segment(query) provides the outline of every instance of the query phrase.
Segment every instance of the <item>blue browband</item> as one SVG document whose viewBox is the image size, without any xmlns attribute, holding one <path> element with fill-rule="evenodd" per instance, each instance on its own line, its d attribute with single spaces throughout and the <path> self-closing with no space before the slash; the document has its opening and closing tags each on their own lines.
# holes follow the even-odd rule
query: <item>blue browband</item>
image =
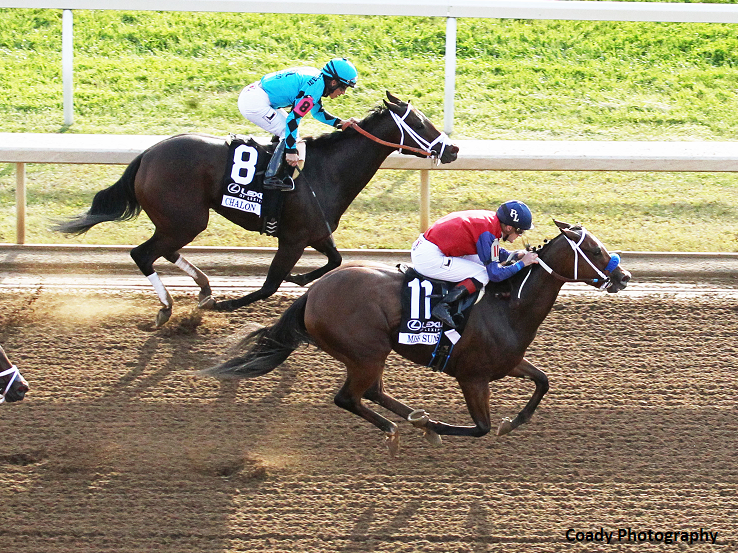
<svg viewBox="0 0 738 553">
<path fill-rule="evenodd" d="M 611 258 L 604 270 L 607 273 L 612 272 L 619 264 L 621 260 L 620 256 L 616 253 L 612 253 L 614 254 L 611 254 Z"/>
</svg>

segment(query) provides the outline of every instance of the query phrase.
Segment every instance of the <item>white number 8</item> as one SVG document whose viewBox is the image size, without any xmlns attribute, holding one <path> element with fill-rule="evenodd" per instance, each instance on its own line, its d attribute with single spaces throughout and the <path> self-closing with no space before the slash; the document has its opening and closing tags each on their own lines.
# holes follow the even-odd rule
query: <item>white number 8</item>
<svg viewBox="0 0 738 553">
<path fill-rule="evenodd" d="M 247 185 L 251 183 L 254 177 L 258 156 L 258 152 L 254 147 L 246 145 L 240 145 L 234 150 L 233 167 L 231 173 L 231 177 L 234 182 L 243 185 Z M 246 171 L 245 175 L 241 174 L 242 170 Z"/>
</svg>

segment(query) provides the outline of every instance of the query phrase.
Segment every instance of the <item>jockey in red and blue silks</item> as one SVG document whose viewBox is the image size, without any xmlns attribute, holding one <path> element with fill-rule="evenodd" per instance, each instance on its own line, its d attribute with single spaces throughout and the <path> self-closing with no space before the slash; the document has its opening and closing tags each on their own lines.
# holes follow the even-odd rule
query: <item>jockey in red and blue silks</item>
<svg viewBox="0 0 738 553">
<path fill-rule="evenodd" d="M 310 67 L 297 67 L 270 73 L 243 89 L 239 96 L 238 105 L 240 112 L 249 120 L 265 130 L 282 139 L 275 150 L 273 161 L 268 168 L 265 177 L 265 185 L 269 179 L 274 188 L 282 188 L 280 179 L 273 179 L 279 167 L 283 151 L 289 165 L 295 166 L 298 162 L 298 152 L 297 148 L 299 124 L 304 116 L 309 113 L 318 121 L 337 128 L 344 129 L 357 119 L 343 120 L 326 112 L 322 104 L 322 97 L 328 97 L 334 99 L 344 94 L 349 87 L 355 87 L 358 74 L 353 64 L 344 58 L 335 58 L 327 63 L 322 70 Z M 289 114 L 284 108 L 291 108 Z"/>
<path fill-rule="evenodd" d="M 533 228 L 531 210 L 522 202 L 514 200 L 503 203 L 496 212 L 485 210 L 471 210 L 452 213 L 438 220 L 416 240 L 410 253 L 415 270 L 424 276 L 459 283 L 433 309 L 432 314 L 452 328 L 456 326 L 450 314 L 450 305 L 479 290 L 490 281 L 499 282 L 511 277 L 527 265 L 537 262 L 537 255 L 533 252 L 509 252 L 500 246 L 501 241 L 512 242 L 526 230 Z M 517 258 L 515 263 L 506 266 L 501 263 Z"/>
</svg>

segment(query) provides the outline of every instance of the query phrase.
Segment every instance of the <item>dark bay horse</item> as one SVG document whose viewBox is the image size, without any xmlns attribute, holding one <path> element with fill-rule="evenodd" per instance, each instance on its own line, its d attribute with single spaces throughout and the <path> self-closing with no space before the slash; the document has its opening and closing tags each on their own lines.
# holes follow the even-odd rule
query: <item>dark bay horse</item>
<svg viewBox="0 0 738 553">
<path fill-rule="evenodd" d="M 7 402 L 14 402 L 23 400 L 29 387 L 27 382 L 20 373 L 16 366 L 11 363 L 1 345 L 0 348 L 0 404 Z"/>
<path fill-rule="evenodd" d="M 177 252 L 207 228 L 210 208 L 246 230 L 261 230 L 260 216 L 220 206 L 220 188 L 228 155 L 228 145 L 223 138 L 189 133 L 168 138 L 146 150 L 133 161 L 114 185 L 97 193 L 87 213 L 55 226 L 53 230 L 72 235 L 82 234 L 98 223 L 133 219 L 144 209 L 155 226 L 155 232 L 151 238 L 131 251 L 131 256 L 143 274 L 149 278 L 163 306 L 157 316 L 157 326 L 165 323 L 171 316 L 173 301 L 152 265 L 160 256 L 175 264 L 193 278 L 200 288 L 200 306 L 231 311 L 272 295 L 284 280 L 304 285 L 340 265 L 342 260 L 332 237 L 341 217 L 354 199 L 369 182 L 386 158 L 400 146 L 413 149 L 412 154 L 434 158 L 444 164 L 456 160 L 458 149 L 421 112 L 387 92 L 384 108 L 376 109 L 357 125 L 384 143 L 376 142 L 352 129 L 307 139 L 307 161 L 296 181 L 296 190 L 285 197 L 278 237 L 278 248 L 262 288 L 238 299 L 214 302 L 207 276 Z M 328 257 L 326 265 L 307 274 L 289 275 L 308 245 Z"/>
<path fill-rule="evenodd" d="M 514 419 L 504 419 L 497 429 L 497 435 L 505 434 L 529 420 L 548 388 L 548 377 L 523 357 L 538 328 L 550 311 L 564 282 L 585 282 L 613 293 L 625 288 L 632 275 L 619 266 L 619 255 L 609 254 L 600 241 L 581 227 L 556 222 L 561 233 L 538 249 L 539 261 L 502 283 L 488 285 L 486 293 L 473 308 L 463 335 L 454 348 L 444 372 L 457 379 L 475 426 L 457 426 L 430 419 L 424 411 L 416 411 L 385 393 L 382 379 L 386 360 L 392 350 L 409 360 L 424 365 L 430 360 L 434 346 L 398 344 L 398 331 L 401 315 L 399 295 L 404 276 L 395 268 L 377 264 L 347 264 L 325 275 L 287 309 L 275 325 L 252 332 L 240 345 L 246 349 L 245 354 L 199 373 L 220 378 L 248 378 L 268 373 L 280 365 L 302 342 L 313 343 L 347 366 L 347 379 L 334 400 L 337 405 L 369 421 L 387 434 L 390 451 L 396 452 L 399 442 L 398 425 L 363 405 L 361 399 L 366 398 L 424 429 L 429 441 L 439 443 L 439 435 L 482 436 L 491 431 L 489 382 L 508 376 L 532 379 L 536 390 L 527 404 Z M 495 286 L 505 286 L 509 295 L 491 293 Z"/>
</svg>

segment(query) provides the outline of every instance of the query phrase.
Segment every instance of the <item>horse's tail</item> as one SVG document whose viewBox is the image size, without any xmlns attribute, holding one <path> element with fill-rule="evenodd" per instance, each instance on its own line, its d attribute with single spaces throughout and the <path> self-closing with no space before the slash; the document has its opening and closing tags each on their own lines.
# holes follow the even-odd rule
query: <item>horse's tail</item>
<svg viewBox="0 0 738 553">
<path fill-rule="evenodd" d="M 93 199 L 90 209 L 84 214 L 64 222 L 59 222 L 53 226 L 51 230 L 70 235 L 78 235 L 83 234 L 98 223 L 112 221 L 123 221 L 133 219 L 138 216 L 142 209 L 136 198 L 134 187 L 136 174 L 140 166 L 143 154 L 139 154 L 128 166 L 118 181 L 108 188 L 97 192 Z"/>
<path fill-rule="evenodd" d="M 260 329 L 251 333 L 242 340 L 237 348 L 247 350 L 243 355 L 229 360 L 217 366 L 198 371 L 197 375 L 212 376 L 222 379 L 234 378 L 253 378 L 270 372 L 283 363 L 293 351 L 297 349 L 302 343 L 313 343 L 305 327 L 304 317 L 308 294 L 306 293 L 293 303 L 273 326 Z"/>
</svg>

